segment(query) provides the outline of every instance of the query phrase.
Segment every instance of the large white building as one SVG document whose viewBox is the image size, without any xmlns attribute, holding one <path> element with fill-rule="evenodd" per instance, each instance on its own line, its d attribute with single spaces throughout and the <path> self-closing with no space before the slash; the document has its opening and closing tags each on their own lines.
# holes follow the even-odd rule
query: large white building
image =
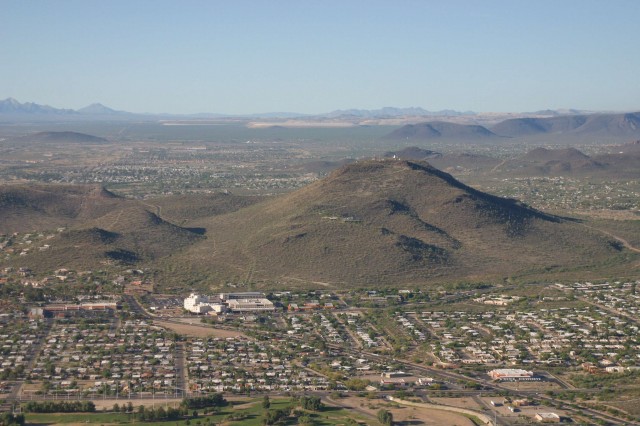
<svg viewBox="0 0 640 426">
<path fill-rule="evenodd" d="M 218 302 L 211 302 L 208 296 L 200 295 L 193 293 L 190 296 L 184 299 L 184 308 L 190 312 L 199 314 L 203 314 L 212 311 L 218 313 L 225 312 L 226 306 Z"/>
<path fill-rule="evenodd" d="M 184 308 L 190 312 L 198 314 L 204 314 L 213 311 L 217 313 L 225 312 L 227 309 L 233 312 L 266 312 L 275 310 L 273 303 L 264 297 L 264 293 L 250 292 L 245 293 L 238 293 L 222 294 L 217 297 L 210 297 L 193 293 L 188 297 L 184 299 Z"/>
</svg>

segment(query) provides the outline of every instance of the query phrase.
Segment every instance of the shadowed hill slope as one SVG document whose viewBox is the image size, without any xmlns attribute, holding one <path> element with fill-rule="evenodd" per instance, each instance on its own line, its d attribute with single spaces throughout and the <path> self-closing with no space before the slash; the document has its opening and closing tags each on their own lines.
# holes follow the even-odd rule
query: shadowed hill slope
<svg viewBox="0 0 640 426">
<path fill-rule="evenodd" d="M 147 200 L 146 204 L 152 206 L 158 207 L 162 217 L 178 224 L 188 224 L 195 220 L 233 212 L 243 208 L 262 201 L 268 197 L 262 196 L 240 196 L 229 193 L 215 193 L 213 194 L 191 194 L 175 195 L 151 199 Z"/>
<path fill-rule="evenodd" d="M 81 225 L 65 231 L 46 241 L 50 248 L 45 251 L 36 251 L 20 260 L 21 265 L 28 266 L 37 271 L 48 271 L 62 267 L 77 269 L 89 269 L 115 262 L 127 264 L 152 263 L 180 251 L 203 238 L 195 233 L 167 222 L 139 206 L 132 206 L 115 210 Z"/>
<path fill-rule="evenodd" d="M 65 231 L 46 241 L 50 248 L 45 251 L 32 250 L 30 255 L 19 259 L 20 264 L 42 272 L 62 267 L 83 268 L 94 268 L 113 261 L 128 263 L 151 262 L 170 255 L 204 238 L 189 230 L 172 224 L 147 210 L 147 206 L 137 201 L 119 197 L 100 186 L 80 185 L 9 185 L 0 187 L 0 232 L 5 233 L 52 230 L 58 227 L 66 227 Z"/>
<path fill-rule="evenodd" d="M 29 231 L 39 229 L 51 229 L 61 226 L 72 226 L 100 216 L 134 202 L 118 197 L 100 186 L 82 185 L 6 185 L 0 187 L 0 232 L 5 233 Z"/>
</svg>

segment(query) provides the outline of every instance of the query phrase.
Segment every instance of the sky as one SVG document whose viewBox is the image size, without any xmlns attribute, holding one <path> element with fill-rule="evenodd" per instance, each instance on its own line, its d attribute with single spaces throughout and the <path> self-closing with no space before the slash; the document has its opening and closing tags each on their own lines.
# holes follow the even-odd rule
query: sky
<svg viewBox="0 0 640 426">
<path fill-rule="evenodd" d="M 445 109 L 482 112 L 524 112 L 545 109 L 573 108 L 600 111 L 640 111 L 640 55 L 637 48 L 640 0 L 537 0 L 533 1 L 493 0 L 252 0 L 167 1 L 159 0 L 64 0 L 58 1 L 0 0 L 0 100 L 9 97 L 73 110 L 98 101 L 117 110 L 153 113 L 210 113 L 242 114 L 272 112 L 322 113 L 339 109 L 419 106 L 434 111 Z"/>
</svg>

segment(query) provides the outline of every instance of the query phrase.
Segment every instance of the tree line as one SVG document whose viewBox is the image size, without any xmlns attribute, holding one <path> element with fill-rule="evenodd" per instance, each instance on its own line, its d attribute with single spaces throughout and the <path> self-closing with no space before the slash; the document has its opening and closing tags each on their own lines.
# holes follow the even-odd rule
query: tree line
<svg viewBox="0 0 640 426">
<path fill-rule="evenodd" d="M 24 405 L 24 409 L 26 412 L 41 413 L 49 413 L 60 412 L 64 413 L 85 412 L 96 412 L 95 404 L 91 401 L 45 401 L 41 402 L 35 401 L 30 401 Z"/>
</svg>

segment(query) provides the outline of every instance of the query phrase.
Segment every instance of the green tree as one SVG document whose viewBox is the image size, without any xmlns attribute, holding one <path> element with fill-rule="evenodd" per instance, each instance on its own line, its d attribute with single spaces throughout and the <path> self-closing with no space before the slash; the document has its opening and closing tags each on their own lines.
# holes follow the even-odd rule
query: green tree
<svg viewBox="0 0 640 426">
<path fill-rule="evenodd" d="M 392 413 L 384 409 L 380 409 L 377 413 L 377 417 L 380 422 L 381 423 L 386 426 L 390 426 L 393 425 L 393 418 Z"/>
</svg>

